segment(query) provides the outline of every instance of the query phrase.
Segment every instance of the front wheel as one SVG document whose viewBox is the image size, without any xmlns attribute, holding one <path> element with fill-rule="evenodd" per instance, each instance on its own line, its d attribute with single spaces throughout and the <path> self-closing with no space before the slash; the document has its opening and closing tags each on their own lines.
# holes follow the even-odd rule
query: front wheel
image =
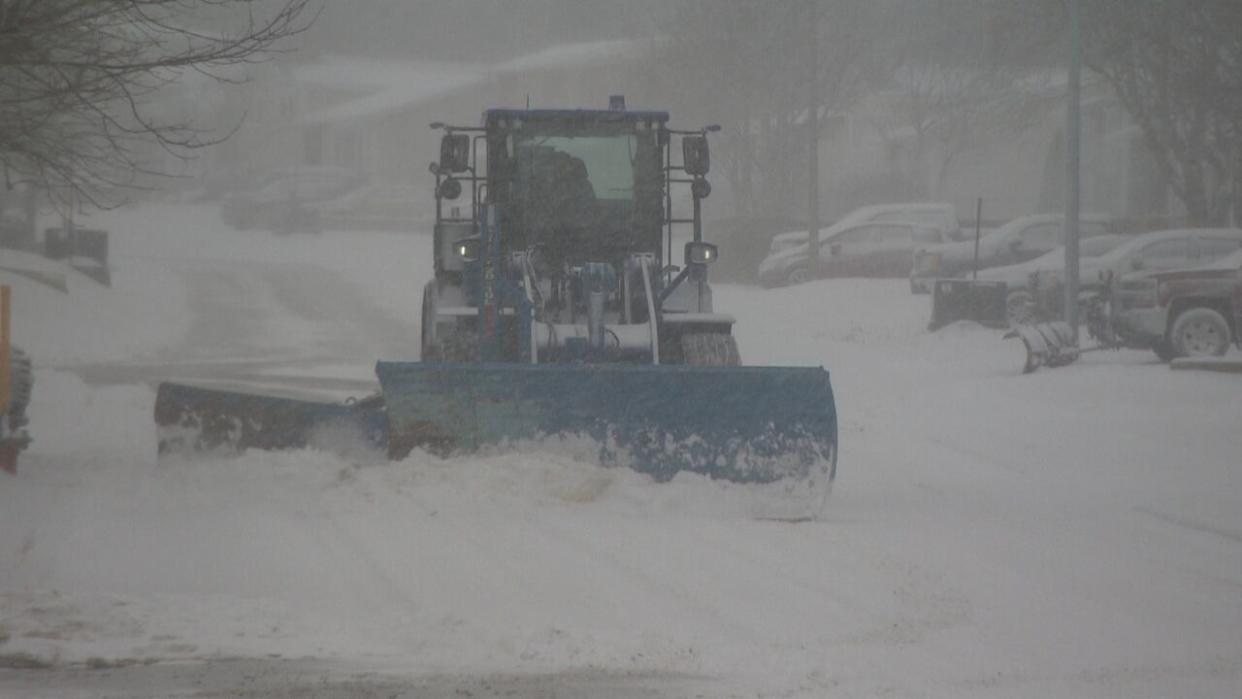
<svg viewBox="0 0 1242 699">
<path fill-rule="evenodd" d="M 1230 328 L 1225 318 L 1218 312 L 1210 308 L 1201 307 L 1187 310 L 1178 315 L 1172 326 L 1170 337 L 1172 348 L 1176 356 L 1193 357 L 1218 356 L 1224 355 L 1228 350 L 1230 339 Z"/>
<path fill-rule="evenodd" d="M 813 278 L 808 267 L 796 267 L 787 274 L 786 279 L 786 284 L 790 286 L 802 284 L 809 282 Z"/>
<path fill-rule="evenodd" d="M 431 281 L 424 286 L 421 309 L 421 333 L 420 342 L 421 358 L 425 361 L 429 360 L 429 355 L 433 353 L 436 340 L 435 311 L 436 303 L 436 289 L 435 282 Z"/>
</svg>

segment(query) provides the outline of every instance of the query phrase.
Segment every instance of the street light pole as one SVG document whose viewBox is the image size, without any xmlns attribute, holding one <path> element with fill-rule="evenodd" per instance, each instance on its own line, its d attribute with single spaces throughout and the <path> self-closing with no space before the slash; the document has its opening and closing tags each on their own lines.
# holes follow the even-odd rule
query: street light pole
<svg viewBox="0 0 1242 699">
<path fill-rule="evenodd" d="M 1070 326 L 1075 344 L 1078 340 L 1079 241 L 1081 125 L 1080 104 L 1080 90 L 1082 51 L 1081 26 L 1081 0 L 1069 0 L 1069 31 L 1070 55 L 1066 125 L 1067 156 L 1066 161 L 1066 193 L 1064 225 L 1065 243 L 1065 320 Z"/>
<path fill-rule="evenodd" d="M 808 0 L 808 28 L 810 65 L 809 70 L 810 77 L 808 88 L 807 127 L 809 136 L 808 153 L 808 223 L 809 239 L 808 256 L 812 278 L 818 278 L 821 271 L 819 217 L 819 139 L 818 112 L 819 93 L 818 76 L 818 0 Z"/>
</svg>

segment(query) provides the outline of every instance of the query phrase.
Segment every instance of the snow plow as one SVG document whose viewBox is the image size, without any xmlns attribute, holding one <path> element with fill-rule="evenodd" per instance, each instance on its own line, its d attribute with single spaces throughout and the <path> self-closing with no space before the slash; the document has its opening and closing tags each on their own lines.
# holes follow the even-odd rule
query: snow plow
<svg viewBox="0 0 1242 699">
<path fill-rule="evenodd" d="M 1020 339 L 1026 350 L 1026 359 L 1023 369 L 1024 374 L 1031 373 L 1042 367 L 1055 368 L 1071 364 L 1087 353 L 1119 349 L 1124 345 L 1113 328 L 1111 279 L 1101 290 L 1080 293 L 1078 304 L 1088 337 L 1096 343 L 1086 347 L 1079 346 L 1071 325 L 1065 321 L 1051 321 L 1017 326 L 1005 334 L 1004 339 Z"/>
<path fill-rule="evenodd" d="M 155 409 L 162 451 L 327 446 L 345 432 L 399 460 L 416 448 L 444 455 L 529 443 L 586 447 L 601 464 L 627 466 L 663 482 L 684 471 L 745 483 L 792 482 L 826 493 L 836 473 L 837 422 L 829 375 L 823 368 L 741 367 L 731 316 L 715 310 L 707 273 L 720 251 L 702 238 L 701 202 L 710 194 L 708 136 L 717 126 L 682 132 L 668 128 L 666 112 L 626 110 L 616 99 L 609 110 L 486 110 L 482 126 L 431 125 L 442 132 L 440 159 L 429 167 L 435 179 L 434 278 L 423 288 L 420 361 L 377 362 L 378 394 L 355 402 L 334 402 L 228 388 L 167 383 L 160 386 Z M 670 264 L 675 230 L 688 226 L 681 267 Z M 688 187 L 692 214 L 674 213 L 674 187 Z M 681 162 L 674 165 L 671 144 L 680 139 Z"/>
<path fill-rule="evenodd" d="M 1004 282 L 980 281 L 961 279 L 937 279 L 933 282 L 932 295 L 932 316 L 928 329 L 933 332 L 950 324 L 961 321 L 972 321 L 988 327 L 1003 328 L 1008 324 L 1006 313 L 1006 301 L 1007 287 Z"/>
</svg>

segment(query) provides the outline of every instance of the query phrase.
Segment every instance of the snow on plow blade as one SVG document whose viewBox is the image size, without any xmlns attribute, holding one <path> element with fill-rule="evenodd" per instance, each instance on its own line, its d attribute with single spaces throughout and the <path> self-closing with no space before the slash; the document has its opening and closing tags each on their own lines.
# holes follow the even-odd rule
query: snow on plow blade
<svg viewBox="0 0 1242 699">
<path fill-rule="evenodd" d="M 601 463 L 626 465 L 664 482 L 683 470 L 736 482 L 767 483 L 787 479 L 830 483 L 835 475 L 837 428 L 835 408 L 828 372 L 820 368 L 597 365 L 445 364 L 379 361 L 376 368 L 389 415 L 389 457 L 400 458 L 414 448 L 426 448 L 438 453 L 470 451 L 489 444 L 565 439 L 590 441 Z"/>
<path fill-rule="evenodd" d="M 1079 358 L 1081 351 L 1074 342 L 1073 333 L 1068 323 L 1060 321 L 1021 326 L 1005 334 L 1004 338 L 1020 338 L 1024 344 L 1027 354 L 1023 374 L 1030 373 L 1043 366 L 1053 368 L 1070 364 Z"/>
<path fill-rule="evenodd" d="M 250 387 L 211 387 L 162 382 L 158 389 L 154 412 L 157 427 L 160 453 L 237 452 L 247 449 L 292 449 L 314 446 L 336 447 L 348 440 L 350 449 L 359 445 L 385 449 L 387 442 L 387 422 L 381 401 L 374 398 L 357 402 L 343 402 L 291 391 L 261 393 Z"/>
</svg>

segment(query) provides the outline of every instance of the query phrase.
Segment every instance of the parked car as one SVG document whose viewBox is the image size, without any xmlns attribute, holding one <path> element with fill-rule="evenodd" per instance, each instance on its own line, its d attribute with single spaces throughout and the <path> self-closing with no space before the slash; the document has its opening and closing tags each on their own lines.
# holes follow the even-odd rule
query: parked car
<svg viewBox="0 0 1242 699">
<path fill-rule="evenodd" d="M 978 240 L 978 266 L 980 270 L 1019 263 L 1041 257 L 1064 243 L 1063 214 L 1045 214 L 1016 218 Z M 932 283 L 938 278 L 962 277 L 973 271 L 975 263 L 975 242 L 974 238 L 917 248 L 914 252 L 910 281 L 912 293 L 930 293 Z M 1107 216 L 1087 214 L 1080 217 L 1080 239 L 1086 239 L 1115 232 L 1112 220 Z"/>
<path fill-rule="evenodd" d="M 261 179 L 254 189 L 226 194 L 221 203 L 221 218 L 228 225 L 240 230 L 263 229 L 279 232 L 315 232 L 322 229 L 323 219 L 334 213 L 355 207 L 367 192 L 367 177 L 346 169 L 333 167 L 305 167 L 275 172 Z"/>
<path fill-rule="evenodd" d="M 1019 325 L 1035 320 L 1035 299 L 1028 287 L 1032 275 L 1037 272 L 1063 270 L 1065 265 L 1065 249 L 1063 245 L 1041 256 L 1022 263 L 981 270 L 976 277 L 981 281 L 1006 283 L 1006 316 L 1010 325 Z M 1080 260 L 1099 257 L 1135 237 L 1118 234 L 1098 235 L 1081 240 L 1079 248 Z"/>
<path fill-rule="evenodd" d="M 726 282 L 758 283 L 758 266 L 767 254 L 774 233 L 806 226 L 804 222 L 786 217 L 745 216 L 720 220 L 704 226 L 706 239 L 718 245 L 724 254 L 713 264 L 711 274 L 714 280 Z"/>
<path fill-rule="evenodd" d="M 1197 356 L 1219 356 L 1226 352 L 1231 342 L 1242 346 L 1242 254 L 1242 248 L 1210 265 L 1193 269 L 1134 273 L 1123 276 L 1114 283 L 1111 295 L 1113 333 L 1127 347 L 1152 349 L 1164 362 L 1176 357 Z"/>
<path fill-rule="evenodd" d="M 1080 291 L 1089 292 L 1098 291 L 1127 274 L 1142 271 L 1166 271 L 1207 265 L 1242 248 L 1242 229 L 1230 228 L 1200 228 L 1157 231 L 1140 235 L 1100 256 L 1082 260 L 1080 267 Z M 1028 286 L 1035 299 L 1037 315 L 1041 317 L 1058 317 L 1063 307 L 1063 270 L 1044 270 L 1031 273 Z"/>
<path fill-rule="evenodd" d="M 854 210 L 830 226 L 820 229 L 820 240 L 824 240 L 842 228 L 865 222 L 901 222 L 914 223 L 938 230 L 950 240 L 961 236 L 960 226 L 953 204 L 942 203 L 916 202 L 865 206 Z M 808 230 L 794 230 L 773 236 L 769 248 L 769 255 L 806 245 L 809 239 Z"/>
<path fill-rule="evenodd" d="M 945 235 L 939 230 L 908 222 L 863 222 L 840 228 L 834 225 L 832 232 L 824 234 L 819 250 L 820 275 L 824 276 L 903 277 L 908 273 L 909 257 L 915 245 L 941 241 Z M 759 271 L 760 282 L 767 288 L 802 283 L 813 279 L 807 243 L 768 256 L 761 265 Z"/>
</svg>

